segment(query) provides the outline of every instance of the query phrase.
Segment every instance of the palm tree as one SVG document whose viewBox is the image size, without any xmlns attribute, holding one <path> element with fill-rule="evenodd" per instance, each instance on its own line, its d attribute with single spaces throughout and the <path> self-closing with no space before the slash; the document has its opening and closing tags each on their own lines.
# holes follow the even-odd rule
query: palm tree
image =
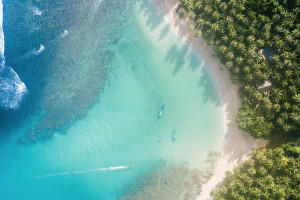
<svg viewBox="0 0 300 200">
<path fill-rule="evenodd" d="M 228 61 L 227 63 L 226 61 L 226 65 L 228 69 L 234 68 L 233 67 L 233 62 L 232 61 Z"/>
<path fill-rule="evenodd" d="M 280 19 L 280 15 L 278 14 L 274 14 L 272 17 L 273 21 L 279 21 Z"/>
<path fill-rule="evenodd" d="M 242 69 L 246 72 L 244 73 L 248 73 L 246 74 L 250 73 L 250 67 L 249 66 L 246 66 Z"/>
<path fill-rule="evenodd" d="M 235 74 L 239 74 L 240 70 L 238 67 L 234 68 L 233 70 Z"/>
<path fill-rule="evenodd" d="M 218 23 L 213 23 L 212 25 L 211 23 L 211 27 L 215 32 L 219 31 L 219 27 Z"/>
<path fill-rule="evenodd" d="M 293 100 L 297 103 L 299 104 L 300 102 L 300 94 L 296 94 L 293 96 Z"/>
<path fill-rule="evenodd" d="M 242 57 L 238 57 L 236 60 L 238 64 L 242 64 L 242 63 L 244 59 Z"/>
<path fill-rule="evenodd" d="M 294 39 L 292 35 L 293 34 L 287 33 L 289 34 L 286 34 L 285 38 L 287 42 L 291 43 L 290 44 L 294 43 L 295 40 Z"/>
<path fill-rule="evenodd" d="M 293 73 L 290 69 L 288 69 L 285 71 L 285 75 L 288 77 L 291 77 Z"/>
<path fill-rule="evenodd" d="M 278 117 L 276 121 L 280 126 L 284 126 L 284 120 L 282 118 Z"/>
<path fill-rule="evenodd" d="M 202 18 L 198 18 L 196 21 L 197 24 L 201 26 L 203 26 L 204 25 L 206 21 Z"/>
<path fill-rule="evenodd" d="M 274 88 L 272 91 L 274 95 L 275 98 L 274 99 L 276 103 L 279 103 L 284 97 L 284 96 L 281 90 L 277 88 Z"/>
<path fill-rule="evenodd" d="M 201 30 L 199 29 L 197 29 L 194 33 L 196 37 L 201 37 L 203 34 Z"/>
<path fill-rule="evenodd" d="M 229 60 L 233 60 L 234 58 L 235 57 L 233 52 L 231 51 L 229 51 L 226 55 Z"/>
<path fill-rule="evenodd" d="M 225 36 L 222 36 L 222 40 L 226 43 L 229 39 L 227 35 L 223 35 Z"/>
<path fill-rule="evenodd" d="M 228 24 L 233 24 L 234 21 L 232 17 L 228 16 L 225 18 L 225 20 L 227 23 Z"/>
<path fill-rule="evenodd" d="M 246 48 L 244 44 L 245 43 L 241 43 L 241 41 L 238 45 L 238 49 L 242 52 L 240 53 L 245 53 L 246 52 Z"/>
<path fill-rule="evenodd" d="M 280 104 L 277 104 L 277 103 L 273 105 L 273 108 L 276 113 L 278 113 L 279 112 L 281 108 Z"/>
<path fill-rule="evenodd" d="M 264 40 L 260 39 L 258 39 L 257 42 L 261 47 L 263 47 L 265 43 Z"/>
<path fill-rule="evenodd" d="M 225 45 L 221 45 L 219 48 L 219 51 L 223 54 L 225 54 L 226 50 L 227 52 L 227 47 Z"/>
<path fill-rule="evenodd" d="M 253 75 L 249 73 L 250 74 L 245 75 L 247 76 L 245 77 L 248 82 L 250 82 L 254 79 Z"/>
<path fill-rule="evenodd" d="M 244 22 L 245 18 L 245 16 L 243 14 L 239 13 L 235 15 L 237 16 L 236 17 L 239 21 Z"/>
<path fill-rule="evenodd" d="M 237 32 L 232 24 L 230 25 L 229 26 L 229 34 L 233 40 L 234 39 L 237 37 Z"/>
<path fill-rule="evenodd" d="M 248 49 L 248 53 L 251 57 L 255 57 L 257 53 L 256 52 L 255 48 L 251 47 Z"/>
<path fill-rule="evenodd" d="M 247 37 L 247 39 L 251 45 L 252 42 L 253 44 L 255 40 L 255 37 L 252 35 L 250 35 Z"/>
<path fill-rule="evenodd" d="M 225 13 L 226 13 L 228 6 L 229 5 L 225 2 L 222 2 L 219 7 L 221 10 L 222 11 Z"/>
<path fill-rule="evenodd" d="M 284 102 L 283 107 L 286 111 L 287 110 L 290 108 L 290 103 L 286 102 Z"/>
<path fill-rule="evenodd" d="M 206 14 L 210 15 L 213 11 L 210 5 L 206 5 L 203 10 L 204 10 Z"/>
<path fill-rule="evenodd" d="M 214 11 L 212 14 L 213 17 L 217 20 L 219 20 L 221 16 L 219 13 L 220 12 Z"/>
</svg>

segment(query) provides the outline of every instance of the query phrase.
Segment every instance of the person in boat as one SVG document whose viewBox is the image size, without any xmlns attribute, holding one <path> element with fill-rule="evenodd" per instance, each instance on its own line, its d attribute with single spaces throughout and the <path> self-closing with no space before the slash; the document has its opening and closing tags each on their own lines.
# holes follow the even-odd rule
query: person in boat
<svg viewBox="0 0 300 200">
<path fill-rule="evenodd" d="M 175 128 L 173 131 L 172 138 L 174 142 L 176 139 Z"/>
<path fill-rule="evenodd" d="M 158 117 L 160 118 L 162 115 L 164 108 L 164 103 L 159 113 Z"/>
</svg>

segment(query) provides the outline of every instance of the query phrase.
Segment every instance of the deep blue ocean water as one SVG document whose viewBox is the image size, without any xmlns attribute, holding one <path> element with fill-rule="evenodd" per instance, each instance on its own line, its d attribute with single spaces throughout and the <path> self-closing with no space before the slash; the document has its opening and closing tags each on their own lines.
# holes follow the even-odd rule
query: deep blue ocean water
<svg viewBox="0 0 300 200">
<path fill-rule="evenodd" d="M 195 187 L 203 175 L 201 171 L 211 166 L 206 161 L 209 151 L 220 151 L 223 134 L 223 115 L 220 102 L 214 84 L 205 70 L 206 62 L 197 58 L 172 30 L 154 5 L 147 0 L 21 0 L 3 0 L 3 34 L 0 50 L 2 64 L 0 70 L 0 199 L 180 199 L 184 194 L 187 199 L 194 197 L 200 188 Z M 161 118 L 156 117 L 163 104 L 165 108 Z M 176 142 L 171 138 L 174 128 L 176 132 Z"/>
</svg>

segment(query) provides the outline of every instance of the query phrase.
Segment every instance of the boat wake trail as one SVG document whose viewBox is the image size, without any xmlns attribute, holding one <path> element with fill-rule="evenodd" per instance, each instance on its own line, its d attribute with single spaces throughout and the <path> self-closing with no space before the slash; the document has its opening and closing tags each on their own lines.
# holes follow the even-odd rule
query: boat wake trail
<svg viewBox="0 0 300 200">
<path fill-rule="evenodd" d="M 6 109 L 16 109 L 19 107 L 22 100 L 24 96 L 28 91 L 25 85 L 20 79 L 17 73 L 11 68 L 5 64 L 5 59 L 4 52 L 5 48 L 4 43 L 3 20 L 3 7 L 2 0 L 0 0 L 0 107 L 2 107 Z"/>
<path fill-rule="evenodd" d="M 31 50 L 21 57 L 20 59 L 23 59 L 30 58 L 30 57 L 39 55 L 45 48 L 43 45 L 40 45 L 39 48 L 35 48 Z"/>
<path fill-rule="evenodd" d="M 72 175 L 86 174 L 88 173 L 97 172 L 99 173 L 104 171 L 108 171 L 123 170 L 136 167 L 134 166 L 136 165 L 132 165 L 128 166 L 117 166 L 105 168 L 101 168 L 95 169 L 86 170 L 70 172 L 66 172 L 51 174 L 43 175 L 36 177 L 39 179 L 41 179 L 55 177 L 65 176 Z"/>
<path fill-rule="evenodd" d="M 40 11 L 38 7 L 34 5 L 32 4 L 34 3 L 29 2 L 28 5 L 28 9 L 33 13 L 31 14 L 41 16 L 42 12 L 43 11 Z"/>
<path fill-rule="evenodd" d="M 68 35 L 70 33 L 66 30 L 64 30 L 61 34 L 54 38 L 51 42 L 52 43 L 62 39 Z"/>
</svg>

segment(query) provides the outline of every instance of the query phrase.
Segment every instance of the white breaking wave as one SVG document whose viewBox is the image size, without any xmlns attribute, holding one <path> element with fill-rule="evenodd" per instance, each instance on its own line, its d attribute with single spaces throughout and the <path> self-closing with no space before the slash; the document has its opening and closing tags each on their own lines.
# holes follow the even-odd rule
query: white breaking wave
<svg viewBox="0 0 300 200">
<path fill-rule="evenodd" d="M 0 0 L 0 58 L 1 62 L 0 67 L 0 106 L 5 108 L 8 109 L 16 109 L 19 107 L 24 95 L 28 92 L 28 91 L 25 85 L 20 79 L 17 73 L 11 68 L 5 64 L 5 57 L 4 55 L 5 47 L 3 27 L 3 5 L 2 0 Z"/>
<path fill-rule="evenodd" d="M 0 55 L 4 61 L 4 39 L 3 24 L 3 5 L 2 0 L 0 0 Z"/>
<path fill-rule="evenodd" d="M 16 72 L 11 68 L 7 66 L 6 66 L 4 62 L 1 66 L 0 73 L 0 106 L 5 108 L 16 109 L 19 107 L 23 97 L 28 91 L 25 85 L 20 79 Z"/>
<path fill-rule="evenodd" d="M 44 175 L 36 177 L 40 179 L 44 178 L 47 178 L 60 176 L 75 175 L 80 174 L 84 174 L 93 172 L 110 171 L 119 170 L 123 170 L 131 168 L 134 168 L 135 166 L 136 165 L 131 165 L 129 166 L 117 166 L 105 168 L 92 169 L 88 170 L 78 171 L 71 172 L 67 172 L 52 174 Z"/>
</svg>

